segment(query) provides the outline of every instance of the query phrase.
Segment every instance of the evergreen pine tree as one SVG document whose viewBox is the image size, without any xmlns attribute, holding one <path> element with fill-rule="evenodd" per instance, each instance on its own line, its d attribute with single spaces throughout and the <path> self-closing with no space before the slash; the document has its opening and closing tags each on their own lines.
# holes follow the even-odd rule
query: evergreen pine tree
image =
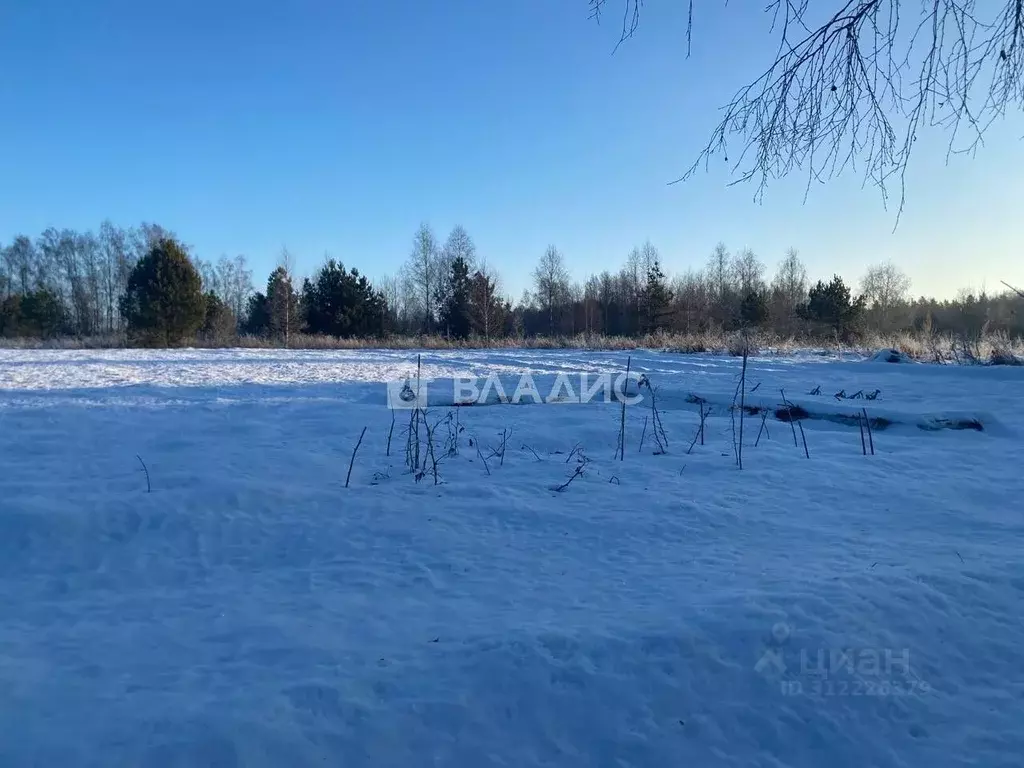
<svg viewBox="0 0 1024 768">
<path fill-rule="evenodd" d="M 284 339 L 286 346 L 289 342 L 291 335 L 299 331 L 298 323 L 299 311 L 299 298 L 293 286 L 291 274 L 285 266 L 278 266 L 271 274 L 268 279 L 266 296 L 268 317 L 268 330 L 271 336 Z"/>
<path fill-rule="evenodd" d="M 452 262 L 450 272 L 445 283 L 445 293 L 440 315 L 441 326 L 451 338 L 464 339 L 468 337 L 471 329 L 469 267 L 465 259 L 459 256 Z"/>
<path fill-rule="evenodd" d="M 850 289 L 839 276 L 835 275 L 831 281 L 827 284 L 819 280 L 815 286 L 810 289 L 808 302 L 798 308 L 798 313 L 802 318 L 826 325 L 837 335 L 846 339 L 857 329 L 865 309 L 865 297 L 852 298 Z"/>
<path fill-rule="evenodd" d="M 270 326 L 269 309 L 266 295 L 261 292 L 255 292 L 249 298 L 247 304 L 246 318 L 243 324 L 243 331 L 248 334 L 264 337 L 268 335 Z"/>
<path fill-rule="evenodd" d="M 740 317 L 742 326 L 746 328 L 761 326 L 767 321 L 769 314 L 769 309 L 766 295 L 758 291 L 751 291 L 744 297 L 740 307 Z"/>
<path fill-rule="evenodd" d="M 307 329 L 313 334 L 327 334 L 337 337 L 370 336 L 383 332 L 386 307 L 383 295 L 373 288 L 365 276 L 361 276 L 357 270 L 346 271 L 342 264 L 330 259 L 320 269 L 312 280 L 305 280 L 303 287 L 303 304 Z"/>
<path fill-rule="evenodd" d="M 668 288 L 666 278 L 660 267 L 660 263 L 655 259 L 648 267 L 643 293 L 644 317 L 646 332 L 655 332 L 665 327 L 670 307 L 672 296 L 671 290 Z"/>
<path fill-rule="evenodd" d="M 200 275 L 182 247 L 173 239 L 161 237 L 131 271 L 125 293 L 120 299 L 120 311 L 126 322 L 129 336 L 142 343 L 159 346 L 173 346 L 193 337 L 202 325 L 205 316 L 206 302 L 202 293 Z"/>
<path fill-rule="evenodd" d="M 200 333 L 206 341 L 216 343 L 226 343 L 236 338 L 237 334 L 237 319 L 233 311 L 216 293 L 209 291 L 204 296 L 206 306 L 205 317 Z"/>
<path fill-rule="evenodd" d="M 470 332 L 486 340 L 493 337 L 506 335 L 507 331 L 506 327 L 512 308 L 497 295 L 496 281 L 479 269 L 470 280 Z"/>
</svg>

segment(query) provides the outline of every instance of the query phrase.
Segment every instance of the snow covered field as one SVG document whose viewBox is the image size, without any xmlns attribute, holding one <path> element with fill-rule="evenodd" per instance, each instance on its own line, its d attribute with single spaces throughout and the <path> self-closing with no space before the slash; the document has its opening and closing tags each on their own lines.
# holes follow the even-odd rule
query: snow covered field
<svg viewBox="0 0 1024 768">
<path fill-rule="evenodd" d="M 417 483 L 404 466 L 406 411 L 399 411 L 391 446 L 385 382 L 415 373 L 415 355 L 404 351 L 0 351 L 0 764 L 60 766 L 677 766 L 1020 766 L 1024 757 L 1024 369 L 891 364 L 816 356 L 751 358 L 746 403 L 770 412 L 756 448 L 760 415 L 745 418 L 743 471 L 734 465 L 730 411 L 740 360 L 635 352 L 630 363 L 656 386 L 668 451 L 656 456 L 649 402 L 627 408 L 626 455 L 617 461 L 618 404 L 481 405 L 459 408 L 459 450 Z M 431 424 L 449 413 L 452 376 L 533 373 L 541 390 L 559 373 L 623 371 L 626 353 L 509 350 L 424 353 Z M 800 408 L 809 457 L 783 414 L 782 390 Z M 873 421 L 875 455 L 864 456 L 856 415 L 863 406 Z M 705 441 L 687 452 L 700 423 L 696 398 L 707 402 Z M 835 400 L 832 393 L 878 390 L 878 400 Z M 344 487 L 352 450 L 365 425 L 349 488 Z"/>
</svg>

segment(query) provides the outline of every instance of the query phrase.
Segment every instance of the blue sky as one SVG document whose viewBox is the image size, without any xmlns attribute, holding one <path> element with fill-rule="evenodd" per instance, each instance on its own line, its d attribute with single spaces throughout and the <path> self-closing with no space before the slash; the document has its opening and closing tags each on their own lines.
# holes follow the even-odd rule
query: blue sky
<svg viewBox="0 0 1024 768">
<path fill-rule="evenodd" d="M 133 0 L 7 0 L 0 8 L 0 235 L 37 234 L 48 226 L 95 229 L 105 217 L 126 226 L 146 219 L 174 230 L 204 258 L 245 253 L 262 281 L 285 244 L 297 258 L 299 272 L 309 273 L 328 253 L 374 277 L 396 271 L 408 255 L 418 223 L 428 221 L 442 238 L 455 223 L 464 225 L 514 298 L 528 285 L 530 270 L 549 242 L 558 245 L 575 277 L 620 266 L 629 249 L 649 238 L 660 250 L 668 272 L 702 266 L 716 242 L 754 249 L 772 270 L 789 245 L 799 249 L 813 279 L 837 273 L 856 281 L 867 264 L 892 259 L 912 276 L 913 292 L 952 297 L 960 287 L 996 289 L 1000 279 L 1024 284 L 1020 203 L 1024 198 L 1024 134 L 1019 113 L 995 127 L 979 156 L 946 163 L 942 136 L 923 135 L 910 172 L 908 205 L 898 229 L 877 192 L 853 175 L 814 189 L 805 205 L 803 177 L 776 183 L 758 205 L 749 186 L 727 188 L 725 167 L 669 187 L 700 150 L 731 92 L 765 67 L 772 50 L 767 20 L 749 4 L 699 6 L 693 55 L 686 60 L 684 2 L 648 3 L 637 37 L 611 55 L 618 33 L 616 0 L 600 28 L 588 19 L 587 0 L 447 0 L 435 4 L 416 0 L 178 0 L 158 3 Z"/>
</svg>

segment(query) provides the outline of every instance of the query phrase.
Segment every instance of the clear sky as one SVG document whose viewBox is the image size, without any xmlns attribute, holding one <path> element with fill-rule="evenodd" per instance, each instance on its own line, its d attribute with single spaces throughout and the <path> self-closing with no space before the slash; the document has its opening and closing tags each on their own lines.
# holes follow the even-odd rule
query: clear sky
<svg viewBox="0 0 1024 768">
<path fill-rule="evenodd" d="M 637 37 L 611 55 L 619 31 L 616 0 L 600 28 L 588 19 L 587 0 L 331 0 L 3 0 L 0 11 L 0 237 L 38 233 L 48 226 L 95 229 L 105 217 L 125 226 L 151 220 L 175 231 L 204 258 L 245 253 L 262 282 L 285 244 L 297 258 L 299 273 L 311 272 L 327 252 L 373 277 L 396 271 L 408 255 L 415 228 L 426 220 L 442 239 L 456 222 L 468 228 L 482 256 L 500 271 L 506 293 L 518 298 L 547 243 L 555 243 L 575 276 L 620 266 L 631 247 L 649 238 L 660 250 L 669 273 L 701 266 L 719 239 L 734 249 L 750 246 L 772 269 L 790 245 L 799 249 L 813 279 L 837 273 L 856 281 L 867 264 L 892 259 L 911 275 L 914 293 L 953 296 L 960 287 L 997 289 L 999 279 L 1024 284 L 1024 129 L 1018 112 L 996 127 L 976 159 L 956 158 L 946 167 L 943 137 L 923 135 L 910 171 L 908 205 L 897 231 L 877 192 L 853 176 L 814 189 L 805 205 L 803 177 L 777 183 L 757 205 L 751 187 L 726 188 L 725 167 L 670 187 L 702 147 L 724 101 L 770 61 L 769 21 L 749 3 L 700 3 L 692 57 L 685 59 L 685 2 L 648 3 Z"/>
</svg>

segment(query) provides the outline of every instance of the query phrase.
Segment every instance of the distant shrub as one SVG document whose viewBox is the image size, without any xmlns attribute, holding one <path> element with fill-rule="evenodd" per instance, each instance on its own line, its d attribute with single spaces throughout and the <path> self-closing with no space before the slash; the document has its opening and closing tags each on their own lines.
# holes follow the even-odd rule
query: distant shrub
<svg viewBox="0 0 1024 768">
<path fill-rule="evenodd" d="M 1024 366 L 1024 358 L 1019 357 L 1006 350 L 1000 350 L 994 349 L 990 352 L 989 359 L 989 364 L 999 366 Z"/>
<path fill-rule="evenodd" d="M 758 327 L 763 325 L 769 320 L 769 310 L 767 297 L 763 292 L 752 291 L 747 294 L 743 300 L 740 307 L 740 316 L 741 322 L 744 327 Z"/>
<path fill-rule="evenodd" d="M 50 289 L 40 288 L 22 295 L 14 294 L 0 302 L 0 336 L 17 337 L 21 336 L 42 339 L 50 339 L 60 334 L 63 329 L 65 320 L 63 306 L 57 296 Z"/>
</svg>

